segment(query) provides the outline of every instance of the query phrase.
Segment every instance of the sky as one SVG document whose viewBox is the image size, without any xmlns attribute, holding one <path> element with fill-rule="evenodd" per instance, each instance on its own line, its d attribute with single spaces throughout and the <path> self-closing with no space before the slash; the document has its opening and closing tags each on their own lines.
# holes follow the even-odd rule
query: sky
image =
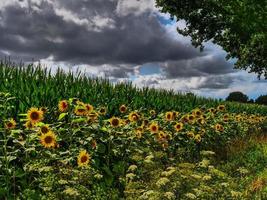
<svg viewBox="0 0 267 200">
<path fill-rule="evenodd" d="M 225 98 L 230 92 L 240 91 L 254 99 L 261 94 L 267 94 L 267 80 L 258 80 L 255 74 L 233 69 L 234 60 L 225 61 L 226 54 L 220 47 L 209 42 L 205 44 L 205 50 L 201 52 L 192 46 L 189 38 L 178 34 L 176 28 L 185 26 L 184 21 L 171 21 L 169 15 L 160 13 L 159 8 L 156 8 L 154 0 L 7 0 L 0 0 L 0 60 L 8 56 L 14 61 L 41 63 L 43 67 L 47 67 L 54 71 L 59 67 L 67 71 L 75 71 L 80 70 L 88 76 L 107 78 L 114 83 L 131 81 L 135 85 L 139 87 L 148 87 L 170 89 L 179 92 L 191 92 L 203 96 L 217 98 Z"/>
</svg>

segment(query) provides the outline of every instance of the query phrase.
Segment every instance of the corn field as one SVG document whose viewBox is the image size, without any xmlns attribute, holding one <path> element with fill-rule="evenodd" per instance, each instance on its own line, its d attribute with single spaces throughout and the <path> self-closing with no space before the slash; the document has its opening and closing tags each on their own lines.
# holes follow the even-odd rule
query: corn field
<svg viewBox="0 0 267 200">
<path fill-rule="evenodd" d="M 61 69 L 52 75 L 51 71 L 44 69 L 40 66 L 36 66 L 30 65 L 26 66 L 13 64 L 9 62 L 2 62 L 0 64 L 0 91 L 10 93 L 17 98 L 17 105 L 13 112 L 16 115 L 15 113 L 24 112 L 32 106 L 36 106 L 40 107 L 45 106 L 49 107 L 56 104 L 61 99 L 65 99 L 71 97 L 76 97 L 83 101 L 88 101 L 95 106 L 107 106 L 110 114 L 118 114 L 116 108 L 122 104 L 126 104 L 134 109 L 144 108 L 149 109 L 154 109 L 159 112 L 172 109 L 181 112 L 188 112 L 196 107 L 216 107 L 223 101 L 198 97 L 192 94 L 188 94 L 176 93 L 172 91 L 161 90 L 145 88 L 140 89 L 135 87 L 130 83 L 124 83 L 115 85 L 104 79 L 87 77 L 81 73 L 64 73 Z M 245 112 L 249 114 L 259 114 L 266 115 L 267 111 L 267 106 L 232 103 L 226 102 L 229 112 L 238 113 Z"/>
</svg>

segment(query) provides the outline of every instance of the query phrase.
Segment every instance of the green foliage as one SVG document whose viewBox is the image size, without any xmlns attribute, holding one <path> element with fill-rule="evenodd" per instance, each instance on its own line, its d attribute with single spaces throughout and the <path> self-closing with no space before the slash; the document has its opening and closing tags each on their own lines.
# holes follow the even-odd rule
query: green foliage
<svg viewBox="0 0 267 200">
<path fill-rule="evenodd" d="M 255 101 L 255 103 L 265 105 L 267 105 L 267 95 L 262 95 L 258 97 Z"/>
<path fill-rule="evenodd" d="M 156 0 L 158 8 L 159 6 L 162 12 L 171 14 L 172 18 L 176 17 L 177 21 L 182 20 L 186 20 L 186 29 L 178 29 L 179 33 L 185 36 L 190 36 L 192 39 L 192 45 L 201 49 L 204 49 L 202 43 L 211 40 L 216 44 L 220 45 L 228 54 L 226 59 L 233 58 L 237 58 L 237 62 L 235 63 L 235 67 L 241 69 L 248 69 L 252 72 L 255 72 L 259 76 L 264 75 L 267 79 L 267 62 L 266 58 L 267 52 L 267 28 L 266 1 L 258 0 L 197 0 Z"/>
<path fill-rule="evenodd" d="M 145 108 L 137 110 L 127 107 L 126 113 L 120 113 L 116 115 L 120 122 L 118 127 L 113 127 L 107 114 L 98 113 L 98 107 L 85 113 L 77 113 L 77 108 L 81 109 L 88 104 L 82 102 L 74 98 L 66 100 L 68 106 L 64 113 L 58 111 L 57 105 L 46 109 L 43 121 L 34 124 L 30 127 L 24 127 L 26 114 L 17 114 L 17 124 L 11 127 L 6 124 L 11 120 L 4 115 L 10 116 L 9 110 L 17 100 L 1 92 L 1 104 L 4 109 L 0 110 L 0 114 L 4 119 L 0 127 L 0 172 L 4 175 L 0 177 L 1 188 L 0 193 L 0 198 L 39 199 L 107 199 L 132 198 L 138 196 L 155 195 L 163 199 L 171 199 L 177 195 L 183 199 L 197 196 L 204 199 L 221 194 L 217 197 L 231 197 L 232 193 L 239 196 L 244 194 L 236 193 L 234 184 L 227 190 L 224 183 L 233 184 L 224 172 L 212 167 L 207 159 L 202 159 L 202 156 L 209 156 L 215 154 L 209 151 L 199 152 L 203 149 L 214 149 L 214 146 L 221 149 L 234 138 L 247 136 L 249 130 L 255 132 L 259 130 L 262 124 L 267 118 L 258 115 L 236 114 L 230 115 L 222 104 L 214 110 L 201 110 L 197 108 L 187 113 L 167 112 L 152 114 Z M 43 133 L 43 126 L 48 126 L 48 133 L 55 135 L 55 145 L 45 146 L 43 136 L 47 133 Z M 78 161 L 81 150 L 86 150 L 90 155 L 89 165 L 81 166 Z M 143 182 L 148 179 L 148 185 L 137 182 L 133 184 L 138 187 L 138 191 L 132 192 L 132 181 L 136 178 Z M 157 133 L 151 133 L 150 124 L 157 123 L 161 130 Z M 183 129 L 178 130 L 173 126 L 178 122 L 183 122 Z M 134 111 L 139 117 L 137 121 L 131 121 L 131 115 Z M 156 192 L 148 188 L 152 186 L 158 188 Z M 188 171 L 183 169 L 189 166 L 193 167 Z M 140 187 L 147 187 L 141 189 L 142 194 L 138 194 Z M 168 119 L 168 114 L 172 113 L 173 117 Z M 176 170 L 175 176 L 169 177 Z M 222 129 L 216 128 L 219 123 Z M 175 169 L 167 168 L 172 165 Z M 191 120 L 188 116 L 195 116 Z M 209 181 L 211 175 L 215 177 Z M 148 177 L 153 177 L 152 181 Z M 214 188 L 209 186 L 214 184 Z M 147 120 L 148 124 L 143 123 Z M 261 158 L 253 156 L 257 159 Z"/>
<path fill-rule="evenodd" d="M 128 183 L 125 191 L 127 199 L 133 200 L 135 199 L 172 200 L 179 199 L 183 200 L 194 199 L 230 199 L 228 200 L 237 199 L 248 199 L 246 196 L 245 191 L 240 190 L 239 186 L 235 180 L 226 173 L 218 169 L 213 165 L 214 159 L 214 152 L 208 151 L 202 151 L 202 156 L 199 162 L 193 163 L 183 162 L 175 163 L 175 159 L 168 167 L 162 163 L 161 159 L 162 155 L 151 155 L 150 158 L 145 157 L 140 164 L 136 166 L 136 170 L 131 170 L 131 165 L 126 176 Z"/>
<path fill-rule="evenodd" d="M 266 169 L 267 163 L 267 150 L 266 135 L 258 136 L 244 139 L 246 146 L 242 150 L 237 152 L 233 151 L 230 152 L 227 159 L 221 164 L 220 164 L 219 168 L 224 171 L 227 171 L 230 176 L 237 180 L 241 189 L 247 192 L 247 199 L 265 199 L 267 196 L 267 173 Z"/>
<path fill-rule="evenodd" d="M 1 62 L 0 65 L 0 91 L 9 92 L 16 97 L 17 102 L 12 111 L 13 118 L 19 113 L 23 113 L 32 106 L 41 107 L 52 107 L 57 104 L 59 100 L 66 99 L 70 97 L 77 97 L 83 101 L 85 100 L 90 102 L 94 106 L 103 106 L 107 107 L 110 116 L 119 114 L 118 107 L 123 104 L 131 107 L 134 109 L 144 108 L 148 110 L 154 109 L 158 112 L 169 110 L 176 110 L 180 112 L 188 112 L 196 107 L 217 107 L 223 101 L 198 97 L 192 94 L 188 95 L 171 91 L 144 88 L 140 89 L 134 87 L 131 83 L 117 84 L 115 85 L 104 79 L 86 77 L 81 73 L 76 74 L 70 73 L 64 73 L 63 71 L 59 70 L 54 74 L 40 66 L 38 68 L 31 65 L 27 66 L 18 66 L 15 64 Z M 238 104 L 226 103 L 229 112 L 237 113 L 246 112 L 252 114 L 259 114 L 266 115 L 267 111 L 267 107 L 258 105 L 250 106 Z"/>
<path fill-rule="evenodd" d="M 262 123 L 266 122 L 267 106 L 253 105 L 225 102 L 221 106 L 222 101 L 200 98 L 190 94 L 186 95 L 176 94 L 170 91 L 149 89 L 138 89 L 129 84 L 123 84 L 113 85 L 106 80 L 88 78 L 82 75 L 66 74 L 60 71 L 53 75 L 40 67 L 34 68 L 33 66 L 23 67 L 9 66 L 1 64 L 0 69 L 0 89 L 6 92 L 11 91 L 11 94 L 0 92 L 0 199 L 91 199 L 95 200 L 110 199 L 137 199 L 132 195 L 137 194 L 144 197 L 153 195 L 153 198 L 170 199 L 178 195 L 185 199 L 197 197 L 207 199 L 215 194 L 221 197 L 237 198 L 245 194 L 237 192 L 235 182 L 222 170 L 211 167 L 207 168 L 200 166 L 210 163 L 201 157 L 214 154 L 208 151 L 200 153 L 201 149 L 209 149 L 218 151 L 234 138 L 246 136 L 250 132 L 257 132 L 262 130 Z M 44 113 L 44 119 L 30 127 L 25 126 L 27 111 L 33 106 L 42 109 Z M 54 133 L 56 140 L 53 148 L 46 148 L 42 140 L 42 129 L 46 125 L 51 133 Z M 88 166 L 79 166 L 78 157 L 81 150 L 86 150 L 90 155 L 90 161 Z M 88 105 L 82 102 L 88 102 L 94 106 L 94 110 L 83 114 L 77 114 L 77 108 L 81 109 Z M 66 110 L 60 112 L 58 106 L 58 100 L 66 99 L 68 106 Z M 160 128 L 158 134 L 151 134 L 149 125 L 156 122 Z M 120 119 L 120 127 L 112 127 L 110 119 L 113 115 Z M 139 116 L 137 121 L 131 121 L 129 116 L 134 112 Z M 178 131 L 174 126 L 178 122 L 183 122 L 183 129 Z M 119 108 L 123 104 L 128 105 L 125 113 L 120 113 Z M 103 106 L 107 108 L 107 113 L 101 114 L 100 110 Z M 173 115 L 170 121 L 166 117 L 167 111 Z M 175 167 L 175 176 L 168 177 L 173 171 Z M 150 109 L 155 109 L 155 113 L 151 114 Z M 192 174 L 188 174 L 188 165 Z M 194 115 L 193 119 L 189 120 L 190 115 Z M 68 95 L 77 97 L 69 99 Z M 6 126 L 10 121 L 12 126 Z M 262 159 L 255 154 L 256 159 Z M 212 181 L 207 180 L 212 175 Z M 201 112 L 198 116 L 196 111 Z"/>
<path fill-rule="evenodd" d="M 242 92 L 237 91 L 235 92 L 231 92 L 227 98 L 226 97 L 226 101 L 233 101 L 245 103 L 248 102 L 248 96 L 242 93 Z"/>
</svg>

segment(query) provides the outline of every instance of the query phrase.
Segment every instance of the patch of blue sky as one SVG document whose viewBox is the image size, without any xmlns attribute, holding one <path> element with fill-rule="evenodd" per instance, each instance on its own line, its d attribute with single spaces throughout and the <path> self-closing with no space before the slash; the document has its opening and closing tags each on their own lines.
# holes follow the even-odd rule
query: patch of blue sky
<svg viewBox="0 0 267 200">
<path fill-rule="evenodd" d="M 170 18 L 165 17 L 161 15 L 158 15 L 157 13 L 157 18 L 160 23 L 164 25 L 168 25 L 176 23 L 176 21 L 175 20 L 171 20 Z"/>
<path fill-rule="evenodd" d="M 141 75 L 146 75 L 159 74 L 161 73 L 161 69 L 159 65 L 157 64 L 151 63 L 147 63 L 149 64 L 145 64 L 140 67 L 139 71 Z"/>
<path fill-rule="evenodd" d="M 137 76 L 133 74 L 129 74 L 128 78 L 130 81 L 134 81 L 137 77 Z"/>
</svg>

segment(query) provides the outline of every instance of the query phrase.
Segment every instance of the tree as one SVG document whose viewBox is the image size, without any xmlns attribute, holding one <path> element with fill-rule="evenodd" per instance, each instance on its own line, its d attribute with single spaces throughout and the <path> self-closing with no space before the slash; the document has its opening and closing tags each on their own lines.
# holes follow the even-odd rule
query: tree
<svg viewBox="0 0 267 200">
<path fill-rule="evenodd" d="M 161 8 L 161 12 L 170 13 L 172 20 L 175 16 L 177 21 L 185 20 L 187 26 L 183 29 L 178 28 L 177 31 L 184 36 L 190 36 L 191 38 L 192 46 L 199 47 L 201 51 L 204 47 L 202 43 L 210 40 L 214 43 L 220 45 L 227 53 L 226 59 L 234 58 L 236 59 L 235 68 L 240 69 L 247 69 L 251 72 L 255 72 L 259 78 L 263 75 L 267 80 L 267 16 L 266 12 L 267 4 L 265 0 L 156 0 L 157 6 Z"/>
<path fill-rule="evenodd" d="M 237 91 L 235 92 L 231 92 L 227 98 L 226 97 L 226 101 L 233 101 L 245 103 L 248 102 L 248 96 L 242 93 L 242 92 Z"/>
<path fill-rule="evenodd" d="M 247 103 L 253 104 L 254 102 L 253 98 L 252 100 L 251 98 L 250 101 L 249 99 Z"/>
<path fill-rule="evenodd" d="M 267 95 L 262 95 L 258 97 L 255 101 L 258 105 L 259 104 L 267 105 Z"/>
</svg>

